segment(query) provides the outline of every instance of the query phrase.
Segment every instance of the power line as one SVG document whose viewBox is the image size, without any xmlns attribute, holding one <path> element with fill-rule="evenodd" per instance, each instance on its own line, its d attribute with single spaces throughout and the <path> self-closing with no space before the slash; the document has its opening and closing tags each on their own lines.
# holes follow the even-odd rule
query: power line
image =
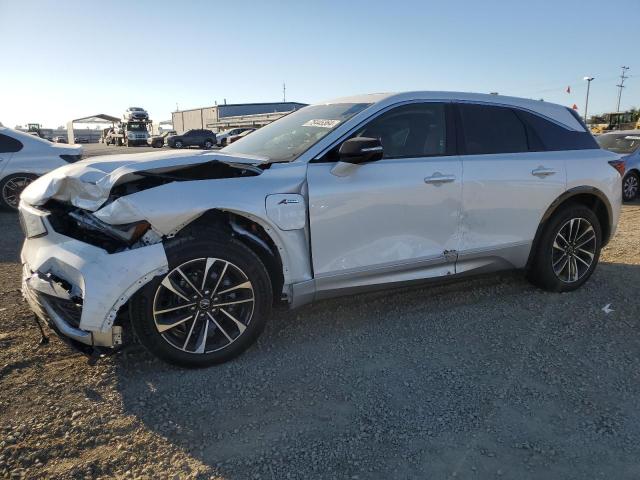
<svg viewBox="0 0 640 480">
<path fill-rule="evenodd" d="M 616 112 L 620 112 L 620 108 L 622 89 L 626 87 L 624 87 L 624 83 L 625 79 L 629 78 L 629 77 L 625 75 L 627 70 L 628 71 L 630 67 L 626 66 L 621 67 L 622 71 L 620 77 L 621 81 L 620 82 L 617 86 L 619 90 L 618 89 L 618 94 L 617 107 Z"/>
</svg>

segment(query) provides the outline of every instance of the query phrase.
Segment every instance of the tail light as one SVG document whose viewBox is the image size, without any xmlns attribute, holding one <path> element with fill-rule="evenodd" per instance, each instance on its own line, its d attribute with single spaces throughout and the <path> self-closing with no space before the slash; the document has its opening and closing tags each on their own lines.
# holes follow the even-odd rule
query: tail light
<svg viewBox="0 0 640 480">
<path fill-rule="evenodd" d="M 621 160 L 617 160 L 613 161 L 608 162 L 614 169 L 618 171 L 618 173 L 622 176 L 624 176 L 626 166 L 625 165 L 625 161 Z"/>
<path fill-rule="evenodd" d="M 63 154 L 59 156 L 64 160 L 69 163 L 73 163 L 77 161 L 81 160 L 82 156 L 81 154 L 74 155 L 70 154 Z"/>
</svg>

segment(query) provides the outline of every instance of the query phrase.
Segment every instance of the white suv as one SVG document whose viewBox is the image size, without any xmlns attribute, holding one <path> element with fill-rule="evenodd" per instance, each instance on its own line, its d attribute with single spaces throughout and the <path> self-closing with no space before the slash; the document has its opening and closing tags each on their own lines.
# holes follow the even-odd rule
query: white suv
<svg viewBox="0 0 640 480">
<path fill-rule="evenodd" d="M 525 99 L 477 94 L 438 92 L 413 92 L 345 98 L 303 108 L 216 152 L 165 152 L 116 157 L 63 167 L 32 183 L 23 194 L 20 208 L 26 239 L 22 252 L 24 294 L 35 312 L 75 345 L 93 353 L 122 344 L 130 328 L 151 352 L 163 359 L 180 365 L 203 366 L 225 361 L 244 351 L 262 332 L 274 302 L 283 301 L 293 307 L 335 295 L 376 288 L 388 288 L 415 281 L 513 268 L 525 270 L 533 283 L 554 292 L 572 291 L 585 283 L 595 269 L 601 249 L 613 235 L 620 211 L 622 162 L 617 154 L 602 150 L 574 112 L 562 106 Z"/>
</svg>

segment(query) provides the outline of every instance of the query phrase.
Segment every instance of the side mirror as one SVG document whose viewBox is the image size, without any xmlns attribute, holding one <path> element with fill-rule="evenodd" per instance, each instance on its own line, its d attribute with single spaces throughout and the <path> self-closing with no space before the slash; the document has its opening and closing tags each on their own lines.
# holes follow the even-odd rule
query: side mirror
<svg viewBox="0 0 640 480">
<path fill-rule="evenodd" d="M 346 141 L 341 145 L 338 153 L 339 161 L 344 163 L 357 164 L 383 159 L 383 147 L 379 139 L 364 137 L 356 137 Z"/>
</svg>

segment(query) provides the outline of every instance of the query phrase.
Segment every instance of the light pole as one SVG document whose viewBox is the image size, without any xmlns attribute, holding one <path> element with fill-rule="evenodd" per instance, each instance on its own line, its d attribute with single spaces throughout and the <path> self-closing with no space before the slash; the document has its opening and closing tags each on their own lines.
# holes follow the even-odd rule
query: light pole
<svg viewBox="0 0 640 480">
<path fill-rule="evenodd" d="M 587 81 L 587 88 L 585 104 L 584 117 L 585 126 L 587 124 L 587 120 L 588 106 L 590 87 L 590 83 L 594 80 L 594 77 L 588 76 L 584 76 L 583 80 Z"/>
</svg>

